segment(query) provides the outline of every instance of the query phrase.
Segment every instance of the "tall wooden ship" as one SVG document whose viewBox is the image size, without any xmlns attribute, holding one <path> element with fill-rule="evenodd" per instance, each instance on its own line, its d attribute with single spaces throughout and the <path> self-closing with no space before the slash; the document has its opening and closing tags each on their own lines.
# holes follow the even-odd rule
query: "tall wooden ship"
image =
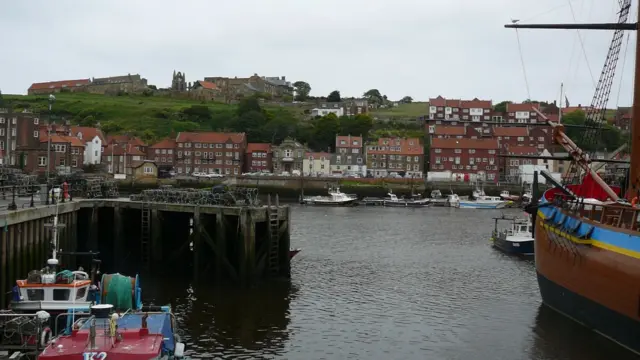
<svg viewBox="0 0 640 360">
<path fill-rule="evenodd" d="M 558 183 L 540 197 L 535 192 L 529 211 L 533 216 L 537 276 L 542 299 L 545 305 L 614 341 L 636 353 L 640 353 L 640 237 L 637 200 L 640 192 L 640 125 L 635 115 L 640 113 L 640 43 L 636 38 L 636 56 L 634 94 L 632 111 L 630 163 L 626 189 L 610 186 L 592 170 L 589 155 L 583 151 L 564 133 L 564 125 L 547 121 L 552 128 L 554 140 L 565 148 L 573 158 L 573 166 L 579 170 L 577 180 L 568 185 Z M 596 128 L 602 125 L 620 49 L 624 30 L 637 30 L 638 24 L 627 23 L 631 0 L 620 0 L 619 22 L 610 24 L 534 25 L 508 24 L 508 28 L 578 29 L 613 30 L 614 35 L 591 108 L 587 110 L 587 124 Z M 543 171 L 542 175 L 550 182 L 551 177 Z M 537 187 L 537 179 L 534 179 L 534 192 Z"/>
</svg>

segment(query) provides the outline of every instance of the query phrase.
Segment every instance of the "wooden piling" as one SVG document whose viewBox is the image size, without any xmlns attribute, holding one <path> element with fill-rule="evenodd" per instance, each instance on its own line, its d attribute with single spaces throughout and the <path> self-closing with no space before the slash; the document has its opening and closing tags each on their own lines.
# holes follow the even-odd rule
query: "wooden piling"
<svg viewBox="0 0 640 360">
<path fill-rule="evenodd" d="M 241 229 L 241 238 L 236 240 L 240 243 L 238 254 L 239 258 L 238 264 L 239 264 L 240 279 L 243 284 L 247 284 L 253 282 L 255 275 L 255 224 L 252 218 L 250 209 L 246 208 L 241 210 L 239 221 Z"/>
<path fill-rule="evenodd" d="M 113 262 L 115 269 L 119 268 L 122 264 L 122 260 L 125 254 L 125 250 L 124 243 L 125 243 L 124 236 L 123 225 L 122 212 L 123 210 L 119 207 L 114 207 L 113 219 Z"/>
<path fill-rule="evenodd" d="M 163 254 L 162 239 L 162 220 L 163 215 L 161 211 L 154 209 L 151 212 L 151 252 L 152 266 L 162 261 Z"/>
<path fill-rule="evenodd" d="M 193 214 L 192 223 L 192 232 L 191 237 L 193 244 L 193 258 L 194 280 L 197 282 L 201 270 L 200 267 L 200 262 L 199 262 L 201 243 L 201 225 L 200 208 L 196 207 Z"/>
<path fill-rule="evenodd" d="M 5 309 L 7 305 L 7 296 L 5 296 L 5 292 L 8 287 L 8 250 L 8 235 L 6 227 L 6 218 L 5 220 L 5 226 L 2 227 L 1 230 L 0 259 L 0 309 Z"/>
</svg>

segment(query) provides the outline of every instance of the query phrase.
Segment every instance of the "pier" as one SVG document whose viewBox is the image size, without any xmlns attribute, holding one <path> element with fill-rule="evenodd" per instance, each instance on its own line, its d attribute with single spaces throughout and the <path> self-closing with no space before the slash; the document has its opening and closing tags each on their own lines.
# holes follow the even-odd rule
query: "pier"
<svg viewBox="0 0 640 360">
<path fill-rule="evenodd" d="M 25 278 L 30 270 L 43 268 L 50 252 L 50 232 L 45 226 L 58 211 L 59 222 L 67 225 L 58 231 L 60 252 L 81 252 L 98 251 L 106 266 L 116 272 L 124 264 L 136 264 L 140 272 L 171 268 L 178 269 L 191 268 L 195 280 L 203 281 L 203 274 L 215 281 L 229 281 L 242 285 L 270 277 L 289 277 L 290 221 L 290 208 L 279 204 L 278 199 L 269 197 L 268 204 L 222 205 L 178 203 L 125 199 L 75 199 L 54 205 L 36 205 L 29 207 L 28 201 L 14 210 L 0 210 L 0 227 L 2 242 L 0 246 L 0 308 L 6 308 L 10 300 L 10 292 L 17 279 Z M 61 263 L 62 267 L 76 268 L 81 260 L 62 256 Z"/>
</svg>

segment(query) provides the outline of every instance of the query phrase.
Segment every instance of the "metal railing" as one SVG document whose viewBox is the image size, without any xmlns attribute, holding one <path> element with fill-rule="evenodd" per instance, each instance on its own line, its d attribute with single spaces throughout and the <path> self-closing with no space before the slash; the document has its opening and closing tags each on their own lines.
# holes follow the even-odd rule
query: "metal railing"
<svg viewBox="0 0 640 360">
<path fill-rule="evenodd" d="M 0 186 L 0 200 L 9 200 L 9 203 L 0 205 L 0 210 L 16 211 L 20 208 L 33 208 L 42 202 L 40 205 L 54 205 L 58 203 L 65 203 L 73 200 L 71 188 L 71 184 L 50 185 L 40 184 L 32 184 L 28 185 Z M 42 195 L 42 190 L 46 190 L 46 195 Z M 20 206 L 17 204 L 20 202 Z"/>
<path fill-rule="evenodd" d="M 594 204 L 589 202 L 585 202 L 583 198 L 569 200 L 563 199 L 561 195 L 554 198 L 554 204 L 560 207 L 569 214 L 602 224 L 638 232 L 640 231 L 640 227 L 639 218 L 640 208 L 619 203 L 605 204 Z"/>
</svg>

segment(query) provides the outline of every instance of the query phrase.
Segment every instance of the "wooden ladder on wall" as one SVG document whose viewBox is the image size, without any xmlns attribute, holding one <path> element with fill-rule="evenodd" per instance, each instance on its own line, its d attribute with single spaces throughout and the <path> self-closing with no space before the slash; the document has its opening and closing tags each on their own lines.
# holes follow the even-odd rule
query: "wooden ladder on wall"
<svg viewBox="0 0 640 360">
<path fill-rule="evenodd" d="M 146 202 L 143 202 L 141 212 L 141 231 L 140 235 L 141 253 L 141 260 L 143 269 L 148 270 L 150 263 L 150 250 L 151 226 L 151 213 L 150 204 Z"/>
<path fill-rule="evenodd" d="M 279 218 L 278 205 L 272 206 L 271 203 L 271 197 L 269 194 L 268 201 L 267 213 L 269 220 L 269 229 L 270 233 L 268 255 L 268 266 L 270 275 L 278 275 L 280 271 L 279 247 L 280 243 L 279 239 L 280 233 L 279 229 L 280 227 L 280 222 Z"/>
</svg>

